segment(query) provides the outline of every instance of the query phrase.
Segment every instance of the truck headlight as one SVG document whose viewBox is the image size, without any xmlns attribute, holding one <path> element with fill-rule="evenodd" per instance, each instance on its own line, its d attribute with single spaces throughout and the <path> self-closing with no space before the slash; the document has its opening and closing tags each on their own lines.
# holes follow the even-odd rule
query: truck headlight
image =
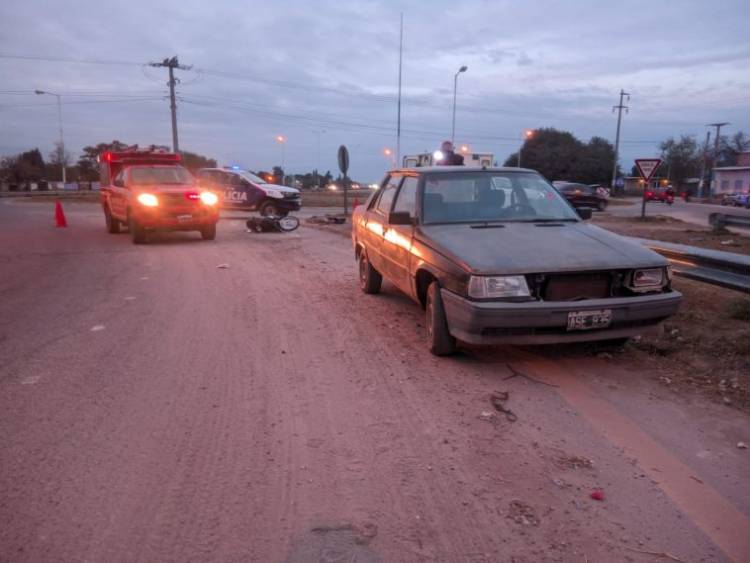
<svg viewBox="0 0 750 563">
<path fill-rule="evenodd" d="M 665 277 L 665 272 L 664 268 L 651 268 L 647 269 L 639 269 L 634 271 L 632 276 L 631 289 L 636 290 L 643 290 L 660 288 L 664 285 Z"/>
<path fill-rule="evenodd" d="M 526 280 L 524 276 L 471 276 L 469 281 L 468 290 L 469 297 L 480 299 L 486 298 L 530 297 L 530 292 Z"/>
<path fill-rule="evenodd" d="M 158 206 L 158 200 L 156 196 L 152 194 L 148 193 L 142 193 L 137 196 L 137 201 L 141 204 L 147 207 L 153 207 Z"/>
<path fill-rule="evenodd" d="M 211 192 L 200 192 L 200 199 L 203 204 L 210 205 L 215 205 L 218 203 L 218 199 L 217 195 Z"/>
</svg>

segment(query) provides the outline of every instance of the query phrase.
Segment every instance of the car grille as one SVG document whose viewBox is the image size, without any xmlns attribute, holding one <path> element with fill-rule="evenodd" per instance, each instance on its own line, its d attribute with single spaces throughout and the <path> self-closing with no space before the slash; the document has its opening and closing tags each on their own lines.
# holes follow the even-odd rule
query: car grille
<svg viewBox="0 0 750 563">
<path fill-rule="evenodd" d="M 547 276 L 546 282 L 542 287 L 541 297 L 546 301 L 575 301 L 580 300 L 606 298 L 611 296 L 611 275 L 608 271 L 578 274 L 554 274 Z"/>
<path fill-rule="evenodd" d="M 162 207 L 191 207 L 198 204 L 200 200 L 192 200 L 186 197 L 185 193 L 164 193 L 158 194 L 158 198 Z"/>
<path fill-rule="evenodd" d="M 300 198 L 300 194 L 296 193 L 294 193 L 284 192 L 284 199 L 296 199 Z"/>
</svg>

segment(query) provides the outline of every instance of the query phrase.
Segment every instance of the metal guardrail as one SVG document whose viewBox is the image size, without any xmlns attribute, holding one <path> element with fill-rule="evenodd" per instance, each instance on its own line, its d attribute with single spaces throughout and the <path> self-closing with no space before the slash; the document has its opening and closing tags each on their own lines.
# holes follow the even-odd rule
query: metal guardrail
<svg viewBox="0 0 750 563">
<path fill-rule="evenodd" d="M 709 215 L 709 225 L 711 225 L 714 230 L 720 230 L 726 227 L 737 227 L 750 229 L 750 216 L 736 215 L 715 212 Z"/>
<path fill-rule="evenodd" d="M 634 240 L 665 256 L 670 262 L 675 275 L 743 292 L 750 293 L 750 256 L 734 253 L 706 249 L 678 244 L 632 237 Z"/>
</svg>

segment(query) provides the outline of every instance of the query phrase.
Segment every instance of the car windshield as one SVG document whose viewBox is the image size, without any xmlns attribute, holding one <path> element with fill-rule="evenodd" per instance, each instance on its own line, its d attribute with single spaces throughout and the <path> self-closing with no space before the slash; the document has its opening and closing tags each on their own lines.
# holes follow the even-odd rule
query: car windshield
<svg viewBox="0 0 750 563">
<path fill-rule="evenodd" d="M 266 181 L 252 173 L 242 170 L 244 171 L 237 171 L 237 174 L 243 178 L 253 183 L 258 183 L 262 184 L 267 182 Z"/>
<path fill-rule="evenodd" d="M 158 184 L 177 185 L 192 185 L 195 181 L 192 175 L 185 168 L 177 166 L 164 166 L 160 167 L 134 167 L 130 169 L 130 180 L 132 184 L 139 185 L 154 185 Z"/>
<path fill-rule="evenodd" d="M 575 212 L 559 193 L 542 177 L 535 173 L 495 172 L 459 172 L 426 175 L 423 196 L 423 220 L 424 224 L 449 223 L 531 221 L 579 221 Z"/>
</svg>

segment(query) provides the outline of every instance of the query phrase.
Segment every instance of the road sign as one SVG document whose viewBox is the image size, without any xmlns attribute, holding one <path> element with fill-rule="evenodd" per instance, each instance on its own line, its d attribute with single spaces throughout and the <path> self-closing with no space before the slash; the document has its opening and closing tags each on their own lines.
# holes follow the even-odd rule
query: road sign
<svg viewBox="0 0 750 563">
<path fill-rule="evenodd" d="M 349 156 L 347 148 L 343 145 L 340 145 L 338 152 L 338 163 L 340 170 L 342 174 L 346 175 L 349 167 Z"/>
<path fill-rule="evenodd" d="M 646 183 L 648 183 L 658 168 L 661 163 L 661 159 L 636 159 L 635 164 Z"/>
</svg>

